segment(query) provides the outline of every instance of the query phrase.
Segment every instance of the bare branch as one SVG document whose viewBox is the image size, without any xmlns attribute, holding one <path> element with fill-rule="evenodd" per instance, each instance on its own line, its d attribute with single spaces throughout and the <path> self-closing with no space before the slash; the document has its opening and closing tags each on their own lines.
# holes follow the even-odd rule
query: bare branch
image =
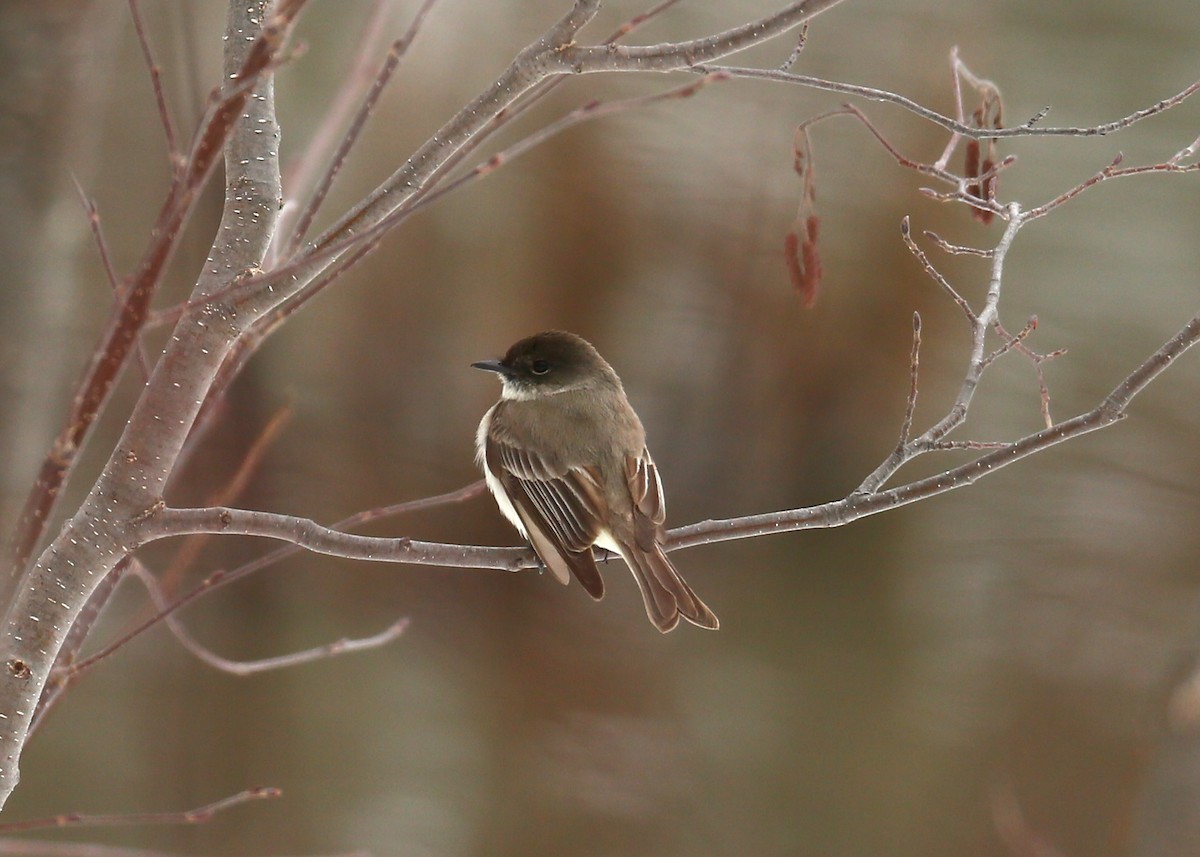
<svg viewBox="0 0 1200 857">
<path fill-rule="evenodd" d="M 73 173 L 71 178 L 85 212 L 102 265 L 113 293 L 119 299 L 125 287 L 118 277 L 113 267 L 107 243 L 102 230 L 98 209 L 94 200 L 88 196 Z M 150 363 L 139 336 L 136 345 L 139 367 L 143 381 L 149 378 Z"/>
<path fill-rule="evenodd" d="M 472 182 L 484 177 L 567 129 L 583 122 L 613 114 L 643 107 L 662 101 L 690 97 L 708 85 L 727 79 L 723 74 L 713 74 L 693 83 L 663 92 L 610 102 L 591 101 L 492 156 L 467 173 L 433 191 L 423 194 L 418 200 L 397 209 L 363 231 L 351 233 L 336 241 L 313 249 L 296 261 L 250 277 L 236 286 L 240 290 L 259 290 L 302 276 L 311 266 L 328 263 L 348 251 L 370 242 L 376 242 L 388 231 L 418 211 Z M 265 326 L 282 313 L 289 313 L 310 297 L 311 285 L 275 309 L 261 324 Z"/>
<path fill-rule="evenodd" d="M 300 546 L 288 545 L 277 549 L 236 569 L 215 572 L 190 591 L 163 608 L 159 612 L 90 657 L 72 666 L 68 678 L 73 680 L 132 640 L 204 595 L 277 563 L 303 550 Z M 466 501 L 481 495 L 486 489 L 485 481 L 479 480 L 463 488 L 431 497 L 360 512 L 336 523 L 334 527 L 343 530 L 371 522 Z"/>
<path fill-rule="evenodd" d="M 1180 152 L 1175 157 L 1164 162 L 1155 164 L 1124 168 L 1119 167 L 1123 160 L 1123 155 L 1119 154 L 1105 167 L 1084 181 L 1046 203 L 1026 212 L 1025 216 L 1029 221 L 1042 217 L 1086 190 L 1106 180 L 1150 173 L 1184 173 L 1200 171 L 1200 163 L 1180 164 L 1175 159 Z"/>
<path fill-rule="evenodd" d="M 158 112 L 164 133 L 170 165 L 173 173 L 182 167 L 182 158 L 179 150 L 173 123 L 162 86 L 161 69 L 155 59 L 147 37 L 137 0 L 128 0 L 131 16 L 137 37 L 150 77 Z"/>
<path fill-rule="evenodd" d="M 910 440 L 918 394 L 919 356 L 921 341 L 921 319 L 919 313 L 913 312 L 913 335 L 910 359 L 910 386 L 897 449 L 902 451 Z"/>
<path fill-rule="evenodd" d="M 207 294 L 262 261 L 280 206 L 277 135 L 271 79 L 262 77 L 273 68 L 305 0 L 250 0 L 232 4 L 227 28 L 225 74 L 229 83 L 198 132 L 185 168 L 178 173 L 160 215 L 152 243 L 113 314 L 93 360 L 85 372 L 72 411 L 29 496 L 14 540 L 12 569 L 21 577 L 0 633 L 0 695 L 0 803 L 4 804 L 18 780 L 18 763 L 38 701 L 71 626 L 102 580 L 129 553 L 125 533 L 156 508 L 205 391 L 238 329 L 237 320 L 216 307 L 182 319 L 127 422 L 122 436 L 84 503 L 32 566 L 25 568 L 79 450 L 122 369 L 144 323 L 151 298 L 202 185 L 222 151 L 226 162 L 226 197 L 221 227 L 195 291 Z"/>
<path fill-rule="evenodd" d="M 958 441 L 943 440 L 933 445 L 933 449 L 946 451 L 955 450 L 982 450 L 1005 449 L 1011 446 L 1011 442 L 1003 441 L 976 441 L 972 440 Z"/>
<path fill-rule="evenodd" d="M 1118 131 L 1177 106 L 1200 90 L 1200 79 L 1174 95 L 1151 106 L 1114 121 L 1085 127 L 1036 127 L 1030 124 L 1002 129 L 981 129 L 947 117 L 906 97 L 893 92 L 774 69 L 693 64 L 687 70 L 699 73 L 723 71 L 737 78 L 757 79 L 798 85 L 808 88 L 856 96 L 872 101 L 896 105 L 915 115 L 956 134 L 973 139 L 1046 136 L 1071 137 L 1102 136 Z"/>
<path fill-rule="evenodd" d="M 951 243 L 936 233 L 931 230 L 924 230 L 923 234 L 939 246 L 939 248 L 951 255 L 971 255 L 983 258 L 991 258 L 993 254 L 993 250 L 975 248 Z"/>
<path fill-rule="evenodd" d="M 1037 317 L 1033 315 L 1018 334 L 1006 338 L 1002 345 L 984 358 L 982 362 L 982 368 L 986 368 L 1009 351 L 1021 345 L 1026 338 L 1037 329 Z"/>
<path fill-rule="evenodd" d="M 407 618 L 400 619 L 381 632 L 364 638 L 345 638 L 313 648 L 280 656 L 245 662 L 230 660 L 216 654 L 197 641 L 178 618 L 168 610 L 169 603 L 153 575 L 141 564 L 135 562 L 132 569 L 134 575 L 146 588 L 171 631 L 183 646 L 199 660 L 220 671 L 239 676 L 243 676 L 305 664 L 339 655 L 359 652 L 384 646 L 399 638 L 410 624 Z"/>
<path fill-rule="evenodd" d="M 790 71 L 798 60 L 806 44 L 808 32 L 808 24 L 806 23 L 801 25 L 797 38 L 796 44 L 789 56 L 780 67 L 780 71 Z"/>
<path fill-rule="evenodd" d="M 143 542 L 191 534 L 212 533 L 265 537 L 292 543 L 313 552 L 330 556 L 379 562 L 397 562 L 448 567 L 517 570 L 538 564 L 530 550 L 519 548 L 495 548 L 422 542 L 405 537 L 392 538 L 370 537 L 341 532 L 301 517 L 225 507 L 163 508 L 145 519 L 141 535 Z"/>
<path fill-rule="evenodd" d="M 275 262 L 282 253 L 278 251 L 294 232 L 294 222 L 300 208 L 300 201 L 310 194 L 338 141 L 345 136 L 344 128 L 352 113 L 354 105 L 360 102 L 364 92 L 372 86 L 376 78 L 376 54 L 383 40 L 386 27 L 390 19 L 393 3 L 389 0 L 375 0 L 374 8 L 364 28 L 355 51 L 355 63 L 331 102 L 329 112 L 320 123 L 301 155 L 289 164 L 283 174 L 283 184 L 286 195 L 269 261 Z"/>
<path fill-rule="evenodd" d="M 1066 440 L 1104 428 L 1122 419 L 1132 399 L 1200 339 L 1200 315 L 1197 315 L 1119 384 L 1103 401 L 1090 411 L 1018 440 L 965 464 L 928 478 L 873 494 L 855 493 L 840 501 L 813 507 L 719 521 L 708 521 L 670 531 L 670 550 L 806 528 L 841 526 L 855 520 L 972 484 L 984 476 Z"/>
<path fill-rule="evenodd" d="M 648 46 L 626 46 L 614 45 L 588 46 L 570 45 L 559 52 L 554 64 L 556 73 L 584 74 L 602 72 L 663 72 L 698 69 L 701 65 L 741 51 L 785 33 L 838 4 L 842 0 L 805 0 L 805 2 L 793 3 L 776 13 L 714 35 L 689 41 Z"/>
<path fill-rule="evenodd" d="M 197 824 L 209 822 L 218 813 L 252 801 L 279 798 L 283 791 L 274 787 L 254 787 L 197 808 L 176 812 L 113 814 L 93 814 L 71 813 L 20 822 L 0 823 L 0 832 L 12 832 L 51 828 L 62 828 L 172 824 Z"/>
<path fill-rule="evenodd" d="M 10 566 L 17 574 L 24 572 L 76 461 L 127 360 L 145 322 L 151 300 L 182 235 L 182 231 L 225 143 L 242 111 L 251 89 L 271 67 L 273 52 L 278 50 L 302 3 L 289 0 L 271 17 L 272 27 L 256 40 L 244 63 L 235 67 L 233 83 L 220 95 L 214 94 L 206 117 L 198 129 L 184 167 L 179 171 L 151 233 L 153 238 L 127 287 L 122 291 L 92 357 L 79 382 L 68 417 L 41 466 L 21 514 L 10 546 Z"/>
<path fill-rule="evenodd" d="M 967 320 L 973 327 L 977 325 L 979 320 L 976 314 L 969 304 L 930 261 L 928 257 L 912 238 L 909 219 L 906 215 L 902 222 L 901 231 L 902 237 L 906 246 L 922 267 L 925 272 L 955 303 L 963 313 Z M 988 257 L 992 256 L 995 251 L 988 251 Z"/>
<path fill-rule="evenodd" d="M 1000 447 L 968 463 L 934 476 L 883 491 L 856 491 L 841 500 L 816 506 L 722 520 L 711 520 L 669 530 L 667 551 L 805 529 L 841 526 L 861 518 L 974 484 L 982 477 L 1064 441 L 1104 428 L 1122 419 L 1130 401 L 1200 339 L 1199 314 L 1120 383 L 1100 404 L 1086 413 Z M 420 542 L 406 538 L 371 538 L 341 532 L 298 517 L 231 508 L 176 509 L 164 508 L 147 517 L 140 535 L 144 542 L 202 532 L 248 535 L 286 541 L 317 553 L 367 561 L 513 571 L 538 566 L 532 550 Z"/>
<path fill-rule="evenodd" d="M 12 857 L 177 857 L 175 852 L 161 851 L 105 845 L 92 842 L 75 842 L 40 840 L 23 837 L 19 838 L 0 838 L 0 855 L 12 855 Z M 354 851 L 326 855 L 326 857 L 372 857 L 371 853 L 364 851 Z"/>
<path fill-rule="evenodd" d="M 333 153 L 324 173 L 316 184 L 308 202 L 301 212 L 294 229 L 286 241 L 282 255 L 286 258 L 294 254 L 303 241 L 349 153 L 359 138 L 381 95 L 419 31 L 423 22 L 436 0 L 424 0 L 406 33 L 392 44 L 382 65 L 374 77 L 366 94 L 347 131 Z"/>
</svg>

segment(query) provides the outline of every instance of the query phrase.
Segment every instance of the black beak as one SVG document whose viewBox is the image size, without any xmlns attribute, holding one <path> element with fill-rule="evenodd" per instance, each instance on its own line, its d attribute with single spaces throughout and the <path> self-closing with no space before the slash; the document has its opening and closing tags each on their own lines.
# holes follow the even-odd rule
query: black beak
<svg viewBox="0 0 1200 857">
<path fill-rule="evenodd" d="M 503 376 L 509 376 L 511 373 L 509 368 L 502 361 L 493 359 L 471 363 L 471 367 L 497 373 Z"/>
</svg>

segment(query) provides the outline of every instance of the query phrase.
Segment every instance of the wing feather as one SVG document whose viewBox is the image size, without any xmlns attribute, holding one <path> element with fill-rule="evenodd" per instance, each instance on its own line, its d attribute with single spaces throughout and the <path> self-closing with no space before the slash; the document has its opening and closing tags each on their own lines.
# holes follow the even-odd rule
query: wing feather
<svg viewBox="0 0 1200 857">
<path fill-rule="evenodd" d="M 625 464 L 626 476 L 634 506 L 634 530 L 636 545 L 649 552 L 664 541 L 663 525 L 666 517 L 665 500 L 657 469 L 653 462 L 647 449 L 643 448 L 639 456 L 627 456 Z"/>
<path fill-rule="evenodd" d="M 537 453 L 506 442 L 489 433 L 485 445 L 485 464 L 500 482 L 529 534 L 531 543 L 544 564 L 565 584 L 569 578 L 568 569 L 595 599 L 603 596 L 603 583 L 593 557 L 592 546 L 601 528 L 606 507 L 596 474 L 585 468 L 558 468 Z"/>
</svg>

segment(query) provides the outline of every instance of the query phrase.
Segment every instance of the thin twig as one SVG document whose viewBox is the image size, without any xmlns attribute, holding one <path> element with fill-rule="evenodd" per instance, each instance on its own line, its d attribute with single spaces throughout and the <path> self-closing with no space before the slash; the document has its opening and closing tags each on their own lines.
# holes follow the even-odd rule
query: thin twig
<svg viewBox="0 0 1200 857">
<path fill-rule="evenodd" d="M 190 591 L 179 597 L 173 602 L 87 659 L 79 661 L 71 667 L 70 676 L 73 680 L 122 647 L 166 618 L 208 593 L 279 562 L 301 551 L 301 546 L 289 545 L 278 548 L 253 561 L 233 570 L 215 572 Z M 334 524 L 335 528 L 342 530 L 385 519 L 467 501 L 481 495 L 486 489 L 485 481 L 480 480 L 460 489 L 440 495 L 359 512 Z"/>
<path fill-rule="evenodd" d="M 251 661 L 235 661 L 217 655 L 194 638 L 177 616 L 168 610 L 169 603 L 161 587 L 146 567 L 135 561 L 132 567 L 133 574 L 145 587 L 173 635 L 193 656 L 217 670 L 239 676 L 244 676 L 301 665 L 345 654 L 349 654 L 382 647 L 389 644 L 401 636 L 409 624 L 408 618 L 401 618 L 377 634 L 362 638 L 343 638 L 330 643 L 289 654 Z"/>
<path fill-rule="evenodd" d="M 902 221 L 902 236 L 907 246 L 926 272 L 959 307 L 967 318 L 971 331 L 972 343 L 963 380 L 953 404 L 947 414 L 916 438 L 897 445 L 891 454 L 862 481 L 852 496 L 871 496 L 876 494 L 900 468 L 917 456 L 938 449 L 938 444 L 963 423 L 980 380 L 989 365 L 984 349 L 989 328 L 998 322 L 998 310 L 1004 262 L 1015 236 L 1025 222 L 1019 207 L 1014 202 L 1005 209 L 1007 226 L 992 254 L 991 274 L 983 308 L 977 314 L 931 263 L 912 238 L 908 217 Z"/>
<path fill-rule="evenodd" d="M 640 27 L 650 20 L 660 15 L 681 1 L 679 0 L 663 0 L 644 12 L 640 13 L 629 19 L 621 25 L 605 40 L 602 44 L 614 44 Z"/>
<path fill-rule="evenodd" d="M 790 71 L 794 66 L 798 60 L 806 45 L 808 30 L 808 24 L 806 23 L 801 25 L 798 34 L 796 44 L 788 57 L 780 67 L 781 71 Z"/>
<path fill-rule="evenodd" d="M 1033 366 L 1038 384 L 1040 411 L 1044 425 L 1048 428 L 1054 424 L 1050 409 L 1050 394 L 1044 371 L 1043 364 L 1067 353 L 1066 349 L 1059 349 L 1045 353 L 1039 353 L 1029 348 L 1023 341 L 1024 337 L 1019 338 L 1011 336 L 997 318 L 993 323 L 993 328 L 1004 341 L 1011 343 L 1012 348 L 1027 358 Z M 1031 320 L 1036 323 L 1036 316 Z"/>
<path fill-rule="evenodd" d="M 131 18 L 150 78 L 155 99 L 166 142 L 169 162 L 173 173 L 179 171 L 182 165 L 182 159 L 179 149 L 173 123 L 163 89 L 161 77 L 161 69 L 155 58 L 145 30 L 137 0 L 128 0 Z"/>
<path fill-rule="evenodd" d="M 672 551 L 695 546 L 799 530 L 841 526 L 858 519 L 974 484 L 985 476 L 1057 444 L 1106 427 L 1122 419 L 1133 399 L 1200 340 L 1200 313 L 1126 377 L 1096 407 L 1080 415 L 986 453 L 972 461 L 939 474 L 887 490 L 868 492 L 855 491 L 841 500 L 817 506 L 722 520 L 711 520 L 669 530 L 666 550 Z M 420 542 L 404 538 L 369 538 L 341 532 L 302 518 L 257 511 L 223 508 L 185 509 L 161 508 L 143 521 L 142 538 L 147 541 L 205 532 L 249 535 L 285 541 L 327 555 L 371 561 L 514 571 L 538 566 L 532 550 Z M 929 444 L 940 443 L 942 438 L 931 438 Z"/>
<path fill-rule="evenodd" d="M 913 312 L 913 335 L 910 359 L 910 385 L 897 448 L 901 450 L 909 443 L 918 395 L 919 355 L 921 342 L 921 319 L 919 313 Z"/>
<path fill-rule="evenodd" d="M 107 243 L 103 233 L 97 206 L 94 199 L 88 196 L 74 172 L 69 172 L 70 177 L 86 216 L 106 277 L 113 292 L 118 294 L 123 290 L 123 285 L 115 271 Z"/>
<path fill-rule="evenodd" d="M 1025 339 L 1037 329 L 1037 317 L 1033 316 L 1017 334 L 1007 337 L 1001 345 L 983 359 L 980 367 L 985 369 L 1009 351 L 1022 344 Z"/>
<path fill-rule="evenodd" d="M 374 8 L 360 36 L 354 55 L 356 59 L 352 70 L 346 75 L 340 88 L 330 103 L 330 108 L 301 154 L 285 168 L 282 182 L 285 195 L 275 238 L 268 260 L 273 265 L 282 254 L 277 250 L 293 235 L 293 222 L 300 207 L 300 200 L 310 193 L 339 138 L 355 104 L 360 101 L 363 91 L 371 85 L 375 75 L 376 55 L 392 13 L 393 0 L 375 0 Z"/>
<path fill-rule="evenodd" d="M 118 277 L 113 266 L 107 242 L 104 236 L 97 205 L 86 193 L 72 171 L 71 178 L 85 212 L 102 265 L 111 288 L 117 300 L 121 299 L 126 286 Z M 143 381 L 149 378 L 150 371 L 150 363 L 143 344 L 139 335 L 136 346 L 140 373 Z"/>
<path fill-rule="evenodd" d="M 182 232 L 238 118 L 253 86 L 278 65 L 275 56 L 303 2 L 291 0 L 273 13 L 271 30 L 266 29 L 229 85 L 213 94 L 206 114 L 198 128 L 182 168 L 177 173 L 152 230 L 153 237 L 126 288 L 122 289 L 91 359 L 77 385 L 71 409 L 40 468 L 21 513 L 10 544 L 8 567 L 16 574 L 24 573 L 55 509 L 96 420 L 105 405 L 145 323 L 151 301 L 182 236 Z"/>
<path fill-rule="evenodd" d="M 1131 401 L 1200 339 L 1200 313 L 1126 377 L 1092 410 L 993 450 L 959 467 L 888 490 L 867 493 L 855 491 L 842 500 L 816 506 L 722 520 L 711 520 L 669 530 L 666 549 L 670 551 L 714 543 L 813 528 L 834 527 L 973 484 L 985 476 L 1057 444 L 1106 427 L 1122 419 Z M 145 519 L 141 537 L 148 541 L 200 532 L 249 535 L 285 541 L 325 555 L 370 561 L 513 571 L 538 566 L 532 550 L 420 542 L 404 538 L 367 538 L 324 527 L 308 519 L 265 512 L 224 508 L 181 509 L 163 508 Z"/>
<path fill-rule="evenodd" d="M 70 813 L 18 822 L 0 823 L 0 833 L 52 828 L 173 824 L 197 824 L 209 822 L 218 813 L 252 801 L 277 798 L 282 795 L 282 791 L 274 787 L 253 787 L 194 809 L 173 812 L 114 814 L 96 814 Z"/>
<path fill-rule="evenodd" d="M 924 230 L 922 233 L 940 247 L 939 248 L 951 255 L 971 255 L 983 258 L 991 258 L 994 251 L 990 249 L 983 249 L 954 244 L 950 242 L 931 230 Z"/>
<path fill-rule="evenodd" d="M 907 214 L 902 220 L 901 234 L 907 248 L 922 267 L 926 274 L 952 299 L 962 312 L 970 325 L 975 326 L 978 322 L 978 317 L 969 304 L 930 261 L 928 257 L 911 236 L 910 222 Z"/>
<path fill-rule="evenodd" d="M 952 88 L 955 110 L 955 121 L 965 125 L 965 113 L 962 92 L 962 78 L 958 70 L 958 45 L 951 47 L 950 57 Z M 949 137 L 941 155 L 934 163 L 934 167 L 945 170 L 962 136 L 956 132 L 952 132 Z"/>
<path fill-rule="evenodd" d="M 1161 163 L 1123 168 L 1118 168 L 1124 157 L 1119 153 L 1108 165 L 1079 184 L 1044 204 L 1026 212 L 1025 216 L 1029 221 L 1042 217 L 1086 190 L 1106 180 L 1127 177 L 1149 173 L 1187 173 L 1200 171 L 1200 162 L 1182 165 L 1172 159 Z"/>
<path fill-rule="evenodd" d="M 224 505 L 234 502 L 245 490 L 266 454 L 282 434 L 293 415 L 293 410 L 289 404 L 277 409 L 257 436 L 240 462 L 237 469 L 227 483 L 207 498 L 209 505 Z M 169 591 L 174 591 L 178 582 L 192 565 L 208 541 L 207 537 L 199 537 L 185 540 L 163 573 L 163 586 Z"/>
<path fill-rule="evenodd" d="M 1200 90 L 1200 79 L 1174 95 L 1120 119 L 1091 126 L 1045 127 L 976 128 L 938 113 L 906 97 L 893 92 L 774 69 L 696 64 L 686 69 L 695 73 L 726 72 L 734 77 L 766 80 L 861 97 L 868 100 L 896 105 L 919 117 L 959 135 L 976 139 L 1045 136 L 1073 137 L 1102 136 L 1127 128 L 1136 123 L 1173 108 Z"/>
<path fill-rule="evenodd" d="M 319 243 L 294 261 L 252 276 L 237 284 L 237 289 L 244 290 L 251 297 L 265 289 L 298 276 L 315 265 L 326 264 L 347 251 L 382 235 L 418 211 L 470 183 L 486 176 L 570 127 L 597 118 L 646 106 L 662 101 L 689 97 L 708 85 L 726 79 L 725 75 L 713 74 L 693 83 L 662 92 L 610 102 L 592 101 L 578 108 L 492 156 L 467 173 L 422 196 L 415 203 L 398 208 L 368 228 L 323 245 Z"/>
<path fill-rule="evenodd" d="M 941 450 L 986 450 L 1007 449 L 1013 444 L 1007 441 L 944 440 L 943 440 L 932 445 L 930 449 Z"/>
<path fill-rule="evenodd" d="M 361 135 L 383 92 L 418 33 L 426 17 L 437 0 L 424 0 L 405 34 L 393 42 L 382 65 L 372 80 L 371 84 L 341 141 L 335 149 L 324 172 L 303 209 L 286 243 L 282 254 L 284 258 L 290 257 L 301 245 L 346 159 Z"/>
<path fill-rule="evenodd" d="M 896 162 L 899 166 L 939 180 L 952 186 L 955 190 L 948 192 L 941 192 L 926 188 L 921 189 L 922 194 L 939 201 L 962 202 L 977 210 L 1000 216 L 1004 216 L 1004 208 L 991 198 L 984 198 L 970 192 L 970 186 L 984 181 L 994 187 L 994 178 L 1017 162 L 1015 156 L 1009 155 L 971 178 L 959 176 L 944 169 L 942 159 L 932 164 L 923 163 L 901 153 L 860 109 L 848 103 L 839 107 L 812 117 L 801 123 L 800 128 L 805 129 L 835 117 L 848 116 L 859 121 Z"/>
</svg>

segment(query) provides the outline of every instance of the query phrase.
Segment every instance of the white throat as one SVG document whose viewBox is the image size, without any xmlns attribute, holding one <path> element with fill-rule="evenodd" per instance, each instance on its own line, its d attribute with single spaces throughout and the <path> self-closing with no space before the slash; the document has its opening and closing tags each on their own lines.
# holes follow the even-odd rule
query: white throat
<svg viewBox="0 0 1200 857">
<path fill-rule="evenodd" d="M 502 386 L 501 399 L 511 401 L 526 401 L 535 398 L 533 393 L 502 376 L 501 379 Z"/>
</svg>

